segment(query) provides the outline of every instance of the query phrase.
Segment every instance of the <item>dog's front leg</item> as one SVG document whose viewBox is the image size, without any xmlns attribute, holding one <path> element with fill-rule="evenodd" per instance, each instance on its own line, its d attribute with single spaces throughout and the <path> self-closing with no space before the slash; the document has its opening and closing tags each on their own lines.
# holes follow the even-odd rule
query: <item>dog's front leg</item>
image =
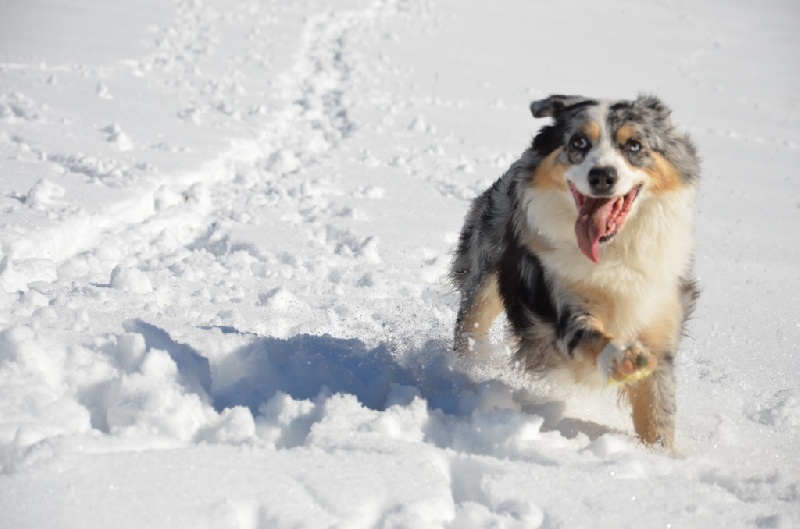
<svg viewBox="0 0 800 529">
<path fill-rule="evenodd" d="M 647 444 L 658 445 L 669 450 L 673 449 L 675 414 L 675 388 L 673 354 L 659 354 L 657 359 L 650 349 L 638 342 L 625 346 L 604 331 L 599 323 L 586 312 L 577 316 L 561 317 L 557 330 L 558 347 L 571 358 L 593 360 L 603 380 L 620 385 L 620 394 L 630 403 L 634 428 L 638 437 Z"/>
<path fill-rule="evenodd" d="M 672 354 L 661 355 L 652 376 L 637 381 L 621 387 L 620 392 L 631 404 L 632 417 L 634 428 L 637 434 L 645 443 L 658 445 L 669 450 L 673 450 L 676 411 L 675 394 L 674 362 Z"/>
<path fill-rule="evenodd" d="M 566 309 L 560 314 L 556 330 L 557 344 L 560 350 L 572 358 L 580 357 L 594 361 L 603 380 L 609 383 L 627 383 L 645 378 L 653 372 L 657 363 L 653 354 L 638 342 L 626 345 L 617 340 L 606 332 L 600 322 L 590 314 L 586 312 Z"/>
</svg>

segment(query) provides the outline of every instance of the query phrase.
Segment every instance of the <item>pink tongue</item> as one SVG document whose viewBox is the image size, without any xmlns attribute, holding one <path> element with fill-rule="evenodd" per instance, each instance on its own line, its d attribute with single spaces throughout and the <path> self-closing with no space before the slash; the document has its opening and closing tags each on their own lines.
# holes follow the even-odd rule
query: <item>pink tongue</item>
<svg viewBox="0 0 800 529">
<path fill-rule="evenodd" d="M 600 239 L 607 234 L 608 222 L 615 202 L 618 197 L 598 198 L 585 197 L 584 202 L 578 214 L 578 218 L 575 225 L 575 231 L 579 248 L 584 255 L 595 263 L 600 262 L 599 247 Z"/>
</svg>

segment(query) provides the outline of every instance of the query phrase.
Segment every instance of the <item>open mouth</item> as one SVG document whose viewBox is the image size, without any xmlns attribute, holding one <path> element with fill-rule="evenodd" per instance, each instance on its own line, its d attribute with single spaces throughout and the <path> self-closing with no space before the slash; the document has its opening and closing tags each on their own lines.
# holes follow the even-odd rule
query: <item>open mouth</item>
<svg viewBox="0 0 800 529">
<path fill-rule="evenodd" d="M 569 186 L 578 209 L 578 216 L 575 226 L 575 231 L 579 248 L 584 255 L 595 263 L 600 262 L 599 245 L 612 239 L 623 226 L 630 210 L 641 189 L 640 184 L 624 195 L 608 197 L 593 197 L 581 194 L 572 182 L 568 182 Z"/>
</svg>

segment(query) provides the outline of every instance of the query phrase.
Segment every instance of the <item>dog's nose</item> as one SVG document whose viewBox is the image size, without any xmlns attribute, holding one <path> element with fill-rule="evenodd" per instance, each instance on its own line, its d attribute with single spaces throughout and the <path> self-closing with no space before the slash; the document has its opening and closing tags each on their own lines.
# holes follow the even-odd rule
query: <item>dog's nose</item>
<svg viewBox="0 0 800 529">
<path fill-rule="evenodd" d="M 596 167 L 590 170 L 588 176 L 588 180 L 592 191 L 597 194 L 602 195 L 611 193 L 617 180 L 617 172 L 615 168 L 611 166 L 605 166 L 603 167 Z"/>
</svg>

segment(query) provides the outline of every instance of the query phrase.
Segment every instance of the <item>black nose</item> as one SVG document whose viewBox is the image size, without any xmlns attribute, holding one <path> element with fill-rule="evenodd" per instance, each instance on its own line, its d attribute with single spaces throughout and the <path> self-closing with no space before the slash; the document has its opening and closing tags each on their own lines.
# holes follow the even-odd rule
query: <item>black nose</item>
<svg viewBox="0 0 800 529">
<path fill-rule="evenodd" d="M 617 173 L 615 168 L 610 166 L 606 166 L 604 167 L 596 167 L 590 170 L 588 176 L 588 180 L 592 191 L 597 194 L 611 194 L 613 188 L 617 180 Z"/>
</svg>

